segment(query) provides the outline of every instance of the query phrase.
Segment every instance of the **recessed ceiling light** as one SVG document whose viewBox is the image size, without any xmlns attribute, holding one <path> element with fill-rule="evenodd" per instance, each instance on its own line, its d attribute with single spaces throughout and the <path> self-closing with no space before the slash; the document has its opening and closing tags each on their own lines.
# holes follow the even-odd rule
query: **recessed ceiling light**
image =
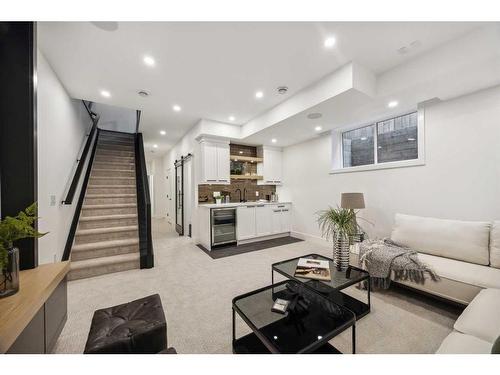
<svg viewBox="0 0 500 375">
<path fill-rule="evenodd" d="M 315 129 L 315 131 L 321 131 L 322 129 L 322 127 L 320 126 L 316 126 Z"/>
<path fill-rule="evenodd" d="M 153 57 L 149 56 L 144 56 L 143 61 L 147 66 L 151 66 L 151 67 L 155 65 L 155 59 Z"/>
<path fill-rule="evenodd" d="M 166 135 L 166 131 L 165 130 L 161 130 L 160 133 L 162 135 Z"/>
<path fill-rule="evenodd" d="M 367 140 L 367 137 L 361 137 L 360 139 L 363 141 Z"/>
<path fill-rule="evenodd" d="M 243 151 L 239 151 L 239 154 L 243 154 Z"/>
<path fill-rule="evenodd" d="M 179 105 L 175 105 L 172 107 L 174 111 L 178 112 L 181 111 L 181 107 Z"/>
<path fill-rule="evenodd" d="M 111 96 L 110 92 L 106 90 L 101 90 L 100 95 L 101 93 L 101 96 L 108 98 Z"/>
<path fill-rule="evenodd" d="M 278 140 L 274 138 L 272 139 L 271 140 L 272 143 L 276 143 L 277 141 Z"/>
<path fill-rule="evenodd" d="M 331 36 L 327 38 L 326 38 L 324 42 L 324 46 L 327 48 L 332 48 L 336 43 L 336 38 L 332 36 Z"/>
<path fill-rule="evenodd" d="M 263 97 L 263 95 L 264 95 L 262 91 L 258 91 L 255 93 L 255 97 L 259 99 Z"/>
<path fill-rule="evenodd" d="M 154 148 L 158 148 L 158 145 L 156 144 L 153 145 Z"/>
<path fill-rule="evenodd" d="M 393 108 L 397 106 L 398 106 L 398 101 L 390 101 L 387 105 L 389 108 Z"/>
<path fill-rule="evenodd" d="M 235 117 L 233 116 L 229 116 L 228 120 L 229 118 L 229 121 L 235 121 Z"/>
</svg>

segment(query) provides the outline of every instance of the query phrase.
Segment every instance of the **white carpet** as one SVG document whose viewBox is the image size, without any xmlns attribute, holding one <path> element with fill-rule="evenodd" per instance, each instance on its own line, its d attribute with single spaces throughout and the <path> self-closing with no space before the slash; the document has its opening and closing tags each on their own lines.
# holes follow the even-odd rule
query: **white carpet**
<svg viewBox="0 0 500 375">
<path fill-rule="evenodd" d="M 179 237 L 164 220 L 154 220 L 154 233 L 155 268 L 147 270 L 134 270 L 68 282 L 68 320 L 54 349 L 54 353 L 82 353 L 84 348 L 93 312 L 98 309 L 123 303 L 155 293 L 161 296 L 167 319 L 169 345 L 175 347 L 179 353 L 231 353 L 231 299 L 238 295 L 271 284 L 271 263 L 313 252 L 330 256 L 331 250 L 328 246 L 319 247 L 306 241 L 214 260 L 197 247 L 189 238 Z M 456 310 L 430 299 L 419 297 L 402 289 L 397 288 L 384 292 L 372 292 L 372 312 L 357 323 L 357 353 L 433 353 L 451 330 L 458 315 Z M 330 342 L 343 352 L 351 352 L 350 329 Z M 237 331 L 238 336 L 250 332 L 245 324 L 238 318 Z M 349 293 L 365 296 L 365 292 L 350 287 Z"/>
</svg>

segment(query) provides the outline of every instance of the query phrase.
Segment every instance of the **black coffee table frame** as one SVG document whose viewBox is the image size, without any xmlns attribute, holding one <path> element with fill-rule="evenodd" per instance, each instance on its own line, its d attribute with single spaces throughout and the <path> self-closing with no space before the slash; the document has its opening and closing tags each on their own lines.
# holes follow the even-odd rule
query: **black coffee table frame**
<svg viewBox="0 0 500 375">
<path fill-rule="evenodd" d="M 265 336 L 236 304 L 237 301 L 244 298 L 264 291 L 268 289 L 274 289 L 291 281 L 285 280 L 278 283 L 255 290 L 235 297 L 232 301 L 232 341 L 233 353 L 240 354 L 234 349 L 238 346 L 238 342 L 244 341 L 246 346 L 250 346 L 254 349 L 250 353 L 257 354 L 266 354 L 264 353 L 281 354 L 274 344 Z M 351 311 L 348 313 L 352 314 L 352 319 L 347 322 L 328 334 L 299 351 L 297 354 L 303 353 L 320 354 L 343 354 L 337 349 L 327 342 L 332 339 L 350 327 L 352 331 L 352 354 L 356 354 L 356 317 Z M 236 312 L 240 317 L 251 329 L 253 332 L 237 339 L 236 338 L 236 327 L 235 322 Z"/>
<path fill-rule="evenodd" d="M 294 276 L 293 274 L 284 272 L 276 267 L 285 263 L 297 261 L 301 258 L 314 258 L 322 260 L 329 260 L 331 267 L 333 264 L 333 259 L 317 254 L 309 254 L 303 256 L 289 259 L 272 264 L 271 277 L 271 283 L 274 284 L 274 271 L 289 279 L 293 280 L 302 284 L 311 290 L 327 298 L 332 301 L 345 307 L 353 312 L 357 321 L 369 313 L 371 309 L 371 286 L 369 273 L 367 271 L 357 267 L 349 265 L 347 272 L 350 270 L 359 272 L 362 276 L 357 277 L 342 284 L 335 288 L 322 281 L 302 278 Z M 367 293 L 367 304 L 340 291 L 353 285 L 365 282 Z"/>
</svg>

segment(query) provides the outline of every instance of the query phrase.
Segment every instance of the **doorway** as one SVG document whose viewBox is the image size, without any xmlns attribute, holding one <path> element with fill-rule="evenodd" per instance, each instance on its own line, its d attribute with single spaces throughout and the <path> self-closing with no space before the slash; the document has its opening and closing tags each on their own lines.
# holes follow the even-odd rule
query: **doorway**
<svg viewBox="0 0 500 375">
<path fill-rule="evenodd" d="M 167 221 L 171 226 L 172 224 L 172 217 L 174 216 L 173 211 L 174 213 L 174 208 L 172 204 L 173 203 L 172 198 L 172 192 L 173 190 L 172 183 L 174 179 L 172 168 L 168 168 L 166 172 L 166 177 L 167 183 L 166 187 L 167 207 Z"/>
<path fill-rule="evenodd" d="M 179 235 L 185 235 L 187 230 L 187 235 L 191 236 L 192 192 L 193 170 L 191 161 L 192 154 L 188 154 L 186 157 L 182 156 L 180 160 L 176 160 L 174 164 L 175 166 L 175 188 L 176 200 L 175 198 L 176 205 L 175 210 L 176 226 L 176 230 Z M 187 192 L 187 201 L 185 198 L 185 192 Z"/>
</svg>

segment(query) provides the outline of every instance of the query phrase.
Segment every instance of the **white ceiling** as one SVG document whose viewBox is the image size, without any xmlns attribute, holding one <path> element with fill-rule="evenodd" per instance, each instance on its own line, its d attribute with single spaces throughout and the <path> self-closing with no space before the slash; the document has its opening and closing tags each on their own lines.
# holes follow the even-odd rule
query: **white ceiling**
<svg viewBox="0 0 500 375">
<path fill-rule="evenodd" d="M 382 73 L 439 45 L 460 36 L 477 27 L 477 23 L 311 23 L 307 22 L 285 23 L 221 23 L 119 22 L 115 31 L 106 31 L 89 22 L 47 23 L 42 21 L 38 26 L 39 46 L 72 97 L 142 110 L 141 127 L 147 144 L 159 144 L 158 153 L 164 153 L 174 144 L 201 118 L 227 122 L 230 115 L 236 116 L 235 124 L 242 125 L 348 62 L 355 60 L 375 73 Z M 333 49 L 324 49 L 323 40 L 333 34 L 338 41 Z M 142 60 L 144 55 L 154 56 L 156 63 L 155 67 L 146 67 Z M 289 93 L 283 96 L 276 93 L 276 88 L 283 85 L 289 86 Z M 147 99 L 137 96 L 138 90 L 148 90 L 151 94 Z M 112 94 L 107 100 L 99 95 L 104 88 Z M 254 95 L 257 90 L 264 91 L 264 97 L 257 101 Z M 409 47 L 409 53 L 400 54 L 397 50 L 402 47 Z M 182 111 L 174 112 L 171 107 L 175 104 L 181 105 Z M 159 130 L 166 130 L 167 136 L 160 136 Z M 415 48 L 409 46 L 417 40 Z"/>
</svg>

